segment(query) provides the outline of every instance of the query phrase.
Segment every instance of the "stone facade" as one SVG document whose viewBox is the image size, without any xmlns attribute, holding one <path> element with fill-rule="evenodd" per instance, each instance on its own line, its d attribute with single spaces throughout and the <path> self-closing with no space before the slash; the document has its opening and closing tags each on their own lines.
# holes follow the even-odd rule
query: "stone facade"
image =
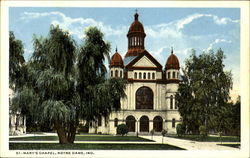
<svg viewBox="0 0 250 158">
<path fill-rule="evenodd" d="M 176 124 L 182 120 L 178 111 L 178 107 L 175 101 L 175 95 L 177 91 L 180 80 L 179 69 L 179 62 L 177 57 L 173 53 L 173 49 L 168 58 L 166 58 L 166 64 L 164 70 L 160 63 L 148 52 L 144 49 L 144 41 L 145 35 L 143 25 L 139 22 L 138 17 L 139 16 L 136 12 L 135 16 L 135 20 L 131 25 L 127 36 L 128 38 L 128 51 L 123 60 L 119 53 L 116 51 L 111 60 L 109 72 L 110 77 L 120 77 L 126 79 L 128 83 L 125 90 L 127 97 L 121 100 L 121 105 L 120 110 L 111 113 L 108 118 L 99 118 L 97 122 L 92 124 L 89 130 L 90 133 L 97 133 L 116 134 L 116 126 L 123 123 L 129 127 L 129 134 L 133 135 L 140 134 L 148 134 L 153 129 L 156 134 L 160 134 L 162 130 L 166 129 L 168 133 L 176 133 Z"/>
</svg>

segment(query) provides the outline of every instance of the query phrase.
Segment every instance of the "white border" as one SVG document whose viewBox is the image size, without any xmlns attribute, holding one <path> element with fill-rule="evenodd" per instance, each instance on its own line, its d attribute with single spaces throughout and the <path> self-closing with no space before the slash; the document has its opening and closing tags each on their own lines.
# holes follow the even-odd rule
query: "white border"
<svg viewBox="0 0 250 158">
<path fill-rule="evenodd" d="M 1 118 L 0 123 L 1 130 L 0 141 L 1 139 L 0 148 L 1 153 L 0 157 L 36 157 L 36 155 L 24 155 L 18 156 L 15 151 L 9 151 L 8 148 L 8 121 L 9 117 L 8 104 L 9 91 L 8 78 L 8 63 L 9 59 L 8 50 L 9 41 L 8 38 L 9 27 L 8 8 L 11 7 L 78 7 L 149 7 L 188 7 L 203 8 L 207 7 L 220 8 L 224 7 L 231 8 L 241 8 L 241 44 L 240 48 L 241 52 L 241 76 L 240 80 L 241 90 L 241 115 L 242 113 L 241 121 L 242 125 L 241 136 L 241 150 L 237 151 L 206 151 L 202 150 L 198 151 L 133 151 L 110 151 L 94 150 L 95 155 L 86 155 L 86 157 L 108 157 L 106 158 L 115 157 L 147 157 L 151 158 L 166 157 L 210 157 L 229 157 L 233 158 L 244 157 L 250 157 L 249 152 L 249 126 L 250 122 L 249 113 L 249 74 L 250 70 L 249 61 L 249 10 L 249 1 L 176 1 L 1 1 L 1 55 L 0 70 L 1 74 L 0 87 L 0 106 L 1 104 L 0 115 Z M 57 155 L 56 157 L 77 157 L 77 155 Z M 47 155 L 43 157 L 55 157 L 52 155 Z M 38 157 L 42 157 L 40 154 Z"/>
</svg>

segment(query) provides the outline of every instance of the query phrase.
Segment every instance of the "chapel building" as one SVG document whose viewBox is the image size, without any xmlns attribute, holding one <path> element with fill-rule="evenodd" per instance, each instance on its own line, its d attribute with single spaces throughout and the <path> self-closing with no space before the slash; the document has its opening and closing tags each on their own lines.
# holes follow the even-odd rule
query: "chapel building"
<svg viewBox="0 0 250 158">
<path fill-rule="evenodd" d="M 175 95 L 177 91 L 180 80 L 180 74 L 179 70 L 180 68 L 179 61 L 172 48 L 168 58 L 166 58 L 166 63 L 163 67 L 145 48 L 144 41 L 146 36 L 143 25 L 139 20 L 139 14 L 135 13 L 133 22 L 130 26 L 127 36 L 128 40 L 128 50 L 123 60 L 117 49 L 111 59 L 109 73 L 110 77 L 118 77 L 126 79 L 128 83 L 125 90 L 127 97 L 121 100 L 121 105 L 120 110 L 111 112 L 108 118 L 104 118 L 100 117 L 96 126 L 96 128 L 90 128 L 89 133 L 99 133 L 116 134 L 116 126 L 123 123 L 128 126 L 129 134 L 148 134 L 153 129 L 156 133 L 160 133 L 163 129 L 170 133 L 176 133 L 176 124 L 181 121 L 181 119 L 175 99 Z"/>
</svg>

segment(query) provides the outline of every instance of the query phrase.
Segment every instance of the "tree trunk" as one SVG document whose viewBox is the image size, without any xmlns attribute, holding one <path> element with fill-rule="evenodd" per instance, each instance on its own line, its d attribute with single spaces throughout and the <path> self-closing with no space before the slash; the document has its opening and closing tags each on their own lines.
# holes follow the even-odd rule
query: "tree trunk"
<svg viewBox="0 0 250 158">
<path fill-rule="evenodd" d="M 69 143 L 74 143 L 76 131 L 76 127 L 78 127 L 73 123 L 75 122 L 71 122 L 70 126 L 69 124 L 70 128 L 69 126 L 69 132 L 67 134 L 67 138 Z"/>
<path fill-rule="evenodd" d="M 66 135 L 66 131 L 64 127 L 63 127 L 61 122 L 57 121 L 55 123 L 55 128 L 56 128 L 59 139 L 59 143 L 62 144 L 69 144 L 69 142 Z"/>
</svg>

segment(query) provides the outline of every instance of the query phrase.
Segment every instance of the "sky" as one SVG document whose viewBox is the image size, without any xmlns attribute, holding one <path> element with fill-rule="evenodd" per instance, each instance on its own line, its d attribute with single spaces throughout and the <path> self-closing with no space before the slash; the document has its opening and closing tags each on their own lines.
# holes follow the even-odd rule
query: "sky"
<svg viewBox="0 0 250 158">
<path fill-rule="evenodd" d="M 79 45 L 83 43 L 84 37 L 84 30 L 90 26 L 97 26 L 104 34 L 105 40 L 110 42 L 111 46 L 111 50 L 110 55 L 114 54 L 117 47 L 119 53 L 124 57 L 127 51 L 127 34 L 130 25 L 134 20 L 135 9 L 138 9 L 139 20 L 144 26 L 144 30 L 146 34 L 145 43 L 145 49 L 159 61 L 164 67 L 167 59 L 170 54 L 171 46 L 179 60 L 181 67 L 185 66 L 184 62 L 191 54 L 191 49 L 195 49 L 198 55 L 204 51 L 214 50 L 215 52 L 220 48 L 224 51 L 226 58 L 224 61 L 226 71 L 231 71 L 233 75 L 233 89 L 231 92 L 232 99 L 235 100 L 240 92 L 240 8 L 150 8 L 96 8 L 92 7 L 86 8 L 68 7 L 9 7 L 9 29 L 14 32 L 16 38 L 22 40 L 24 45 L 25 59 L 28 60 L 32 54 L 33 50 L 33 45 L 32 43 L 33 35 L 47 37 L 49 29 L 51 24 L 57 25 L 64 30 L 68 31 Z M 108 65 L 107 60 L 104 64 Z"/>
</svg>

